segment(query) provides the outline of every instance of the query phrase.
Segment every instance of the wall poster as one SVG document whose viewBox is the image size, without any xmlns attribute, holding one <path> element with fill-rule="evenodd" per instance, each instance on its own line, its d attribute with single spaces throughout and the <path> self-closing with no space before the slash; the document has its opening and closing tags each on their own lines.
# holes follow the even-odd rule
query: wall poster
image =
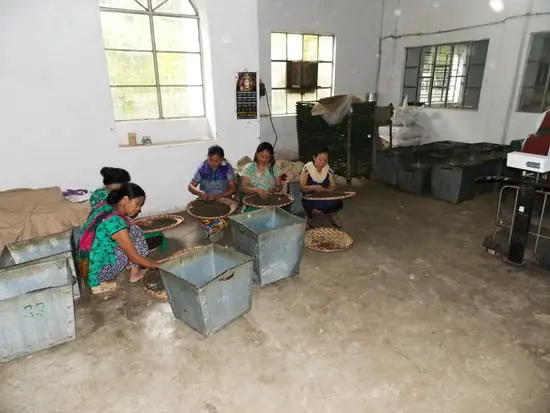
<svg viewBox="0 0 550 413">
<path fill-rule="evenodd" d="M 237 119 L 256 119 L 258 106 L 257 91 L 256 72 L 246 72 L 239 72 L 236 88 Z"/>
</svg>

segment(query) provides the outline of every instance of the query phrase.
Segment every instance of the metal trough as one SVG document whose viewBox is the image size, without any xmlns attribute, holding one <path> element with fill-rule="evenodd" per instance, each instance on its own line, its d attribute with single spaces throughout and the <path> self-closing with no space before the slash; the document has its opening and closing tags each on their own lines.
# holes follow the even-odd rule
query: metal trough
<svg viewBox="0 0 550 413">
<path fill-rule="evenodd" d="M 71 258 L 70 263 L 71 274 L 73 278 L 73 292 L 75 301 L 80 298 L 80 292 L 77 280 L 77 275 L 74 264 L 71 243 L 71 237 L 74 231 L 78 232 L 78 227 L 73 230 L 69 230 L 59 233 L 34 238 L 27 240 L 14 243 L 5 246 L 0 255 L 0 269 L 57 255 L 62 253 Z"/>
<path fill-rule="evenodd" d="M 74 304 L 72 288 L 73 277 L 71 271 L 72 259 L 63 254 L 0 269 L 0 338 L 0 362 L 6 362 L 74 339 L 76 335 L 75 330 L 75 321 Z"/>
<path fill-rule="evenodd" d="M 229 248 L 212 244 L 207 247 L 199 247 L 188 251 L 182 255 L 162 265 L 160 271 L 174 316 L 178 319 L 206 336 L 210 336 L 240 316 L 249 311 L 251 307 L 252 267 L 252 258 Z"/>
<path fill-rule="evenodd" d="M 279 208 L 265 208 L 251 212 L 229 217 L 232 236 L 234 245 L 237 250 L 254 258 L 254 281 L 263 286 L 273 283 L 285 278 L 298 274 L 302 256 L 306 227 L 306 221 Z"/>
</svg>

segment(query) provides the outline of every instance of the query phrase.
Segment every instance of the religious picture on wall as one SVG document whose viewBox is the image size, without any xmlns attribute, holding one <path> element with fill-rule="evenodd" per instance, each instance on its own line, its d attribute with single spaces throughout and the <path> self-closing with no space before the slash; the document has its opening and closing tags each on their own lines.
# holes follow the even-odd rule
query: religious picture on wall
<svg viewBox="0 0 550 413">
<path fill-rule="evenodd" d="M 236 87 L 237 118 L 238 119 L 257 119 L 257 105 L 258 107 L 256 80 L 256 72 L 239 72 Z"/>
</svg>

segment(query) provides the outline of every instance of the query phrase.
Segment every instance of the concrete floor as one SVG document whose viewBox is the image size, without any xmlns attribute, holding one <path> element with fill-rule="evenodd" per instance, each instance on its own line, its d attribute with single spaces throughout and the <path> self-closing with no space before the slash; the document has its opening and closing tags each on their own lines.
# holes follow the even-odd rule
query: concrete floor
<svg viewBox="0 0 550 413">
<path fill-rule="evenodd" d="M 485 196 L 461 205 L 453 205 L 369 184 L 357 198 L 346 202 L 345 227 L 357 239 L 353 249 L 334 255 L 304 251 L 300 276 L 253 292 L 253 311 L 207 340 L 173 318 L 169 304 L 153 301 L 140 287 L 122 286 L 114 299 L 94 301 L 77 309 L 78 339 L 73 342 L 0 366 L 0 413 L 54 412 L 180 412 L 201 413 L 385 412 L 546 413 L 550 411 L 550 276 L 535 268 L 515 269 L 484 252 L 480 244 L 491 229 L 495 205 L 493 196 Z M 183 226 L 168 235 L 192 246 L 199 231 L 190 219 Z"/>
</svg>

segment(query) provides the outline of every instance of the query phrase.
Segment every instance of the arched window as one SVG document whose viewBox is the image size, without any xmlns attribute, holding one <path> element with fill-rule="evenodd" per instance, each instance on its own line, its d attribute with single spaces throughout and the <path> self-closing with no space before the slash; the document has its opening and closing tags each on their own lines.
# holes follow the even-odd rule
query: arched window
<svg viewBox="0 0 550 413">
<path fill-rule="evenodd" d="M 111 89 L 116 121 L 166 119 L 204 116 L 203 82 L 200 37 L 198 12 L 189 0 L 99 0 L 104 44 L 106 51 Z"/>
</svg>

